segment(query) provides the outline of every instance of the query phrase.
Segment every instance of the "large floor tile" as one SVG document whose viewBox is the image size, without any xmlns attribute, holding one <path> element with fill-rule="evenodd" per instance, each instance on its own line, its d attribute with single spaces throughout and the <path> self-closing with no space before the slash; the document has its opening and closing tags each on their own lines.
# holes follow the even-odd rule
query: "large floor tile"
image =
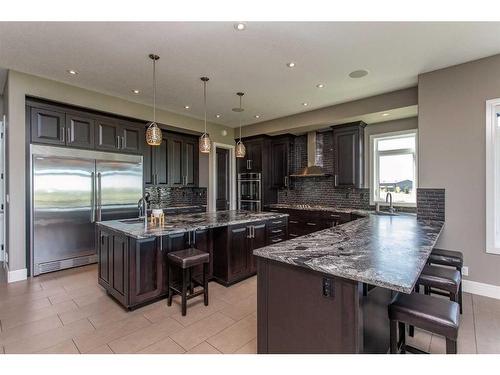
<svg viewBox="0 0 500 375">
<path fill-rule="evenodd" d="M 85 319 L 96 314 L 101 313 L 109 312 L 113 310 L 118 310 L 123 309 L 115 301 L 110 298 L 106 296 L 100 296 L 99 300 L 91 304 L 87 305 L 83 307 L 78 307 L 77 309 L 58 314 L 65 325 L 79 320 Z"/>
<path fill-rule="evenodd" d="M 220 313 L 216 312 L 214 314 L 178 331 L 178 332 L 169 336 L 186 350 L 190 350 L 207 339 L 235 323 L 234 320 Z"/>
<path fill-rule="evenodd" d="M 139 351 L 138 353 L 143 354 L 182 354 L 186 352 L 181 346 L 175 343 L 171 338 L 167 337 Z"/>
<path fill-rule="evenodd" d="M 80 353 L 72 340 L 68 340 L 61 343 L 38 352 L 40 354 L 78 354 Z"/>
<path fill-rule="evenodd" d="M 257 321 L 252 315 L 246 318 L 241 320 L 208 339 L 207 342 L 223 353 L 233 353 L 253 339 L 257 337 Z"/>
<path fill-rule="evenodd" d="M 257 354 L 257 339 L 255 338 L 240 348 L 234 353 L 236 354 Z"/>
<path fill-rule="evenodd" d="M 214 297 L 209 299 L 209 305 L 205 307 L 203 296 L 200 296 L 190 301 L 191 303 L 188 307 L 186 316 L 182 316 L 181 308 L 179 299 L 178 303 L 173 302 L 171 307 L 169 309 L 171 312 L 171 317 L 179 322 L 184 326 L 188 326 L 213 314 L 225 308 L 229 307 L 229 305 L 221 300 Z"/>
<path fill-rule="evenodd" d="M 147 319 L 141 316 L 131 316 L 130 318 L 117 321 L 113 323 L 107 324 L 95 330 L 78 336 L 74 338 L 75 343 L 80 351 L 84 353 L 88 352 L 94 349 L 107 344 L 113 341 L 128 335 L 138 330 L 141 330 L 152 324 Z"/>
<path fill-rule="evenodd" d="M 10 329 L 3 330 L 0 334 L 0 344 L 2 345 L 7 344 L 11 342 L 29 338 L 34 335 L 54 329 L 62 326 L 62 323 L 57 315 L 53 315 L 46 318 L 41 319 L 36 321 L 27 323 Z"/>
<path fill-rule="evenodd" d="M 205 341 L 202 342 L 202 343 L 196 346 L 187 352 L 185 353 L 188 354 L 220 354 L 222 353 Z"/>
<path fill-rule="evenodd" d="M 151 324 L 146 327 L 141 329 L 115 340 L 108 343 L 109 347 L 116 353 L 135 353 L 168 336 L 182 329 L 182 325 L 176 321 L 170 318 L 167 318 L 157 323 Z"/>
<path fill-rule="evenodd" d="M 114 353 L 107 344 L 93 349 L 86 353 L 84 354 L 114 354 Z"/>
<path fill-rule="evenodd" d="M 221 310 L 220 312 L 230 317 L 235 320 L 239 320 L 251 314 L 256 312 L 257 306 L 257 294 L 253 294 L 248 297 L 239 301 L 240 302 L 229 305 Z"/>
<path fill-rule="evenodd" d="M 408 344 L 421 350 L 428 352 L 430 351 L 431 340 L 432 334 L 423 330 L 421 330 L 417 328 L 415 328 L 415 332 L 414 337 L 409 337 L 409 335 L 406 336 L 406 340 Z"/>
</svg>

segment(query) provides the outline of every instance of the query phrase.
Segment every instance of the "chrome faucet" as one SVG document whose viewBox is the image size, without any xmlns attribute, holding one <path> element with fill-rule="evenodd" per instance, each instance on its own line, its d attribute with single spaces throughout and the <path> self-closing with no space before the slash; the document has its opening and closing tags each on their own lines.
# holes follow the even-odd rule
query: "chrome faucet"
<svg viewBox="0 0 500 375">
<path fill-rule="evenodd" d="M 386 195 L 386 204 L 389 200 L 389 212 L 394 214 L 395 210 L 393 206 L 392 195 L 389 191 Z"/>
<path fill-rule="evenodd" d="M 146 217 L 147 215 L 148 202 L 149 200 L 150 194 L 147 192 L 146 192 L 143 197 L 140 198 L 138 202 L 139 217 Z"/>
</svg>

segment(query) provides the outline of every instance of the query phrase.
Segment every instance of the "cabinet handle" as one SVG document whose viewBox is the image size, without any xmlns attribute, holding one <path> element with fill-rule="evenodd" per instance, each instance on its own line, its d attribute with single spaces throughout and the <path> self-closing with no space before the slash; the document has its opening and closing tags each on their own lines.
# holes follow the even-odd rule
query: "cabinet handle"
<svg viewBox="0 0 500 375">
<path fill-rule="evenodd" d="M 334 186 L 338 186 L 338 184 L 337 180 L 338 178 L 337 179 L 338 176 L 336 173 L 334 176 Z"/>
<path fill-rule="evenodd" d="M 277 229 L 275 230 L 271 230 L 271 233 L 279 233 L 283 231 L 281 229 Z"/>
<path fill-rule="evenodd" d="M 300 235 L 290 233 L 289 236 L 293 237 L 297 237 Z"/>
<path fill-rule="evenodd" d="M 197 244 L 196 243 L 196 230 L 193 230 L 193 245 Z"/>
<path fill-rule="evenodd" d="M 310 226 L 317 226 L 317 224 L 315 223 L 307 222 L 306 224 Z"/>
<path fill-rule="evenodd" d="M 120 148 L 123 149 L 125 148 L 125 139 L 122 135 L 122 137 L 120 137 Z"/>
<path fill-rule="evenodd" d="M 288 187 L 288 176 L 285 176 L 284 179 L 284 186 L 287 187 Z"/>
<path fill-rule="evenodd" d="M 253 160 L 249 160 L 250 169 L 249 167 L 250 171 L 252 168 L 252 164 Z"/>
<path fill-rule="evenodd" d="M 249 240 L 251 237 L 251 226 L 248 226 L 247 229 L 248 232 L 247 237 Z"/>
<path fill-rule="evenodd" d="M 292 224 L 298 224 L 299 222 L 298 221 L 290 220 L 289 219 L 289 223 Z"/>
<path fill-rule="evenodd" d="M 278 239 L 271 239 L 271 242 L 276 243 L 282 241 L 282 239 L 280 238 Z"/>
<path fill-rule="evenodd" d="M 69 127 L 67 127 L 67 142 L 70 143 L 71 141 L 71 128 Z"/>
<path fill-rule="evenodd" d="M 118 136 L 116 136 L 116 148 L 119 149 L 120 149 L 120 137 Z"/>
<path fill-rule="evenodd" d="M 65 142 L 65 129 L 63 126 L 61 129 L 61 140 L 64 144 Z"/>
<path fill-rule="evenodd" d="M 272 221 L 272 224 L 280 224 L 283 222 L 280 220 L 278 221 Z"/>
<path fill-rule="evenodd" d="M 249 164 L 250 160 L 247 159 L 246 163 L 246 167 L 248 171 L 250 168 Z"/>
</svg>

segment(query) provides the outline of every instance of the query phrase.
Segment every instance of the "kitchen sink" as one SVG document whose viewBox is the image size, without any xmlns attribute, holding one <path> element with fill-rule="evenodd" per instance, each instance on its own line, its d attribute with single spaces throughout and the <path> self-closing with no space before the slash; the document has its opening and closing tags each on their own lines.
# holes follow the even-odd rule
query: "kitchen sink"
<svg viewBox="0 0 500 375">
<path fill-rule="evenodd" d="M 394 212 L 393 213 L 384 211 L 376 211 L 375 214 L 381 216 L 398 216 L 398 213 Z"/>
</svg>

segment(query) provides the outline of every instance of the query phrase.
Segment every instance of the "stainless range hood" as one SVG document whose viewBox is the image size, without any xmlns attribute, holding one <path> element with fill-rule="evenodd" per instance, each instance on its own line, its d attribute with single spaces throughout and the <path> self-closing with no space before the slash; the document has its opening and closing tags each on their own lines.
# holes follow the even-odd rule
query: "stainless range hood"
<svg viewBox="0 0 500 375">
<path fill-rule="evenodd" d="M 329 176 L 329 174 L 325 173 L 323 169 L 323 146 L 322 137 L 320 141 L 317 138 L 317 133 L 315 131 L 307 133 L 307 167 L 303 168 L 298 173 L 290 175 L 293 177 L 318 177 Z"/>
</svg>

